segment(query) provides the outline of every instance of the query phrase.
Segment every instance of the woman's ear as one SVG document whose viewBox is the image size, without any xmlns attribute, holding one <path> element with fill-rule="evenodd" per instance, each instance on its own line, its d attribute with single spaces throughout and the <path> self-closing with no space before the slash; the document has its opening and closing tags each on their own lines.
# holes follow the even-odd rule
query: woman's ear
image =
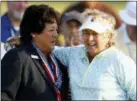
<svg viewBox="0 0 137 101">
<path fill-rule="evenodd" d="M 31 34 L 31 35 L 33 38 L 37 36 L 35 34 Z"/>
</svg>

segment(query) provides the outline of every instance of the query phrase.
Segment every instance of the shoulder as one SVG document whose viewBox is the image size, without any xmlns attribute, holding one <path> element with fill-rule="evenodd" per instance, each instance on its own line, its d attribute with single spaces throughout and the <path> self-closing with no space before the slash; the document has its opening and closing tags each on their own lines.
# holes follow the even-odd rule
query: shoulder
<svg viewBox="0 0 137 101">
<path fill-rule="evenodd" d="M 8 51 L 7 52 L 3 58 L 7 59 L 5 60 L 10 59 L 14 59 L 12 60 L 16 59 L 20 59 L 26 57 L 27 53 L 26 51 L 26 47 L 24 46 L 22 46 L 18 48 L 14 48 Z"/>
<path fill-rule="evenodd" d="M 128 56 L 123 53 L 123 52 L 116 48 L 113 48 L 111 52 L 109 54 L 109 58 L 110 56 L 109 60 L 113 60 L 111 61 L 118 66 L 129 66 L 130 68 L 130 65 L 135 65 L 134 61 Z"/>
<path fill-rule="evenodd" d="M 120 50 L 113 46 L 104 51 L 102 55 L 103 55 L 103 57 L 107 59 L 109 61 L 115 62 L 120 61 L 121 61 L 122 57 L 123 59 L 126 58 L 127 58 L 125 54 L 120 51 Z"/>
<path fill-rule="evenodd" d="M 83 50 L 85 48 L 84 45 L 77 45 L 77 46 L 63 47 L 58 47 L 57 45 L 53 51 L 53 53 L 56 52 L 60 51 L 65 52 L 73 53 Z"/>
<path fill-rule="evenodd" d="M 82 51 L 85 50 L 85 46 L 82 44 L 83 45 L 79 45 L 71 47 L 71 51 L 72 53 L 76 52 L 77 53 Z"/>
<path fill-rule="evenodd" d="M 75 50 L 84 49 L 86 47 L 82 44 L 80 45 L 70 47 Z"/>
<path fill-rule="evenodd" d="M 8 17 L 7 13 L 6 13 L 1 17 L 1 30 L 3 32 L 2 35 L 7 34 L 7 32 L 5 32 L 5 31 L 8 31 L 9 34 L 9 30 L 8 29 L 11 28 L 12 24 L 10 21 L 9 17 Z M 4 32 L 3 31 L 4 31 Z M 4 33 L 4 34 L 3 34 Z"/>
<path fill-rule="evenodd" d="M 110 68 L 109 68 L 111 71 L 112 72 L 116 75 L 125 75 L 122 73 L 125 73 L 127 71 L 135 71 L 136 67 L 135 63 L 134 62 L 131 58 L 127 56 L 122 52 L 119 50 L 115 48 L 111 49 L 109 50 L 111 51 L 107 51 L 107 54 L 105 59 L 103 60 L 106 60 L 102 62 L 105 62 L 101 64 L 103 65 L 104 64 L 108 64 L 105 66 L 108 66 L 109 64 Z"/>
<path fill-rule="evenodd" d="M 1 16 L 1 20 L 3 20 L 6 16 L 7 18 L 7 13 L 6 13 Z"/>
<path fill-rule="evenodd" d="M 84 45 L 82 44 L 83 45 L 79 45 L 70 47 L 70 51 L 69 52 L 71 57 L 78 57 L 84 54 L 86 49 Z"/>
<path fill-rule="evenodd" d="M 5 14 L 1 16 L 1 21 L 3 24 L 9 20 L 8 15 L 6 12 Z"/>
</svg>

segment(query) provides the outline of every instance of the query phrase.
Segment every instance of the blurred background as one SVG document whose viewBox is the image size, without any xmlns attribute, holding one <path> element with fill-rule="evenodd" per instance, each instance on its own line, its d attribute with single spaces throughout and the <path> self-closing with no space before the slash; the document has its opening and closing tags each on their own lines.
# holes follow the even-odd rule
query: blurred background
<svg viewBox="0 0 137 101">
<path fill-rule="evenodd" d="M 29 1 L 29 5 L 36 4 L 36 5 L 43 4 L 47 4 L 51 6 L 61 13 L 64 9 L 70 5 L 72 5 L 76 3 L 78 1 L 55 1 L 57 2 L 53 1 L 49 2 L 50 1 L 43 1 L 45 2 L 37 1 L 33 1 L 35 2 Z M 126 3 L 126 1 L 109 1 L 105 2 L 106 1 L 101 1 L 99 2 L 104 2 L 110 5 L 113 7 L 119 12 L 120 9 L 123 9 Z M 5 12 L 7 11 L 7 5 L 6 1 L 1 1 L 1 15 Z"/>
<path fill-rule="evenodd" d="M 36 4 L 37 5 L 41 4 L 45 4 L 49 5 L 58 11 L 60 14 L 63 13 L 64 10 L 70 6 L 78 2 L 79 1 L 49 1 L 51 2 L 47 1 L 35 1 L 31 2 L 33 1 L 28 1 L 28 5 Z M 108 2 L 103 1 L 99 1 L 105 3 L 109 5 L 115 9 L 118 14 L 120 10 L 124 9 L 125 5 L 126 5 L 126 1 L 112 1 L 114 2 L 110 1 L 106 1 Z M 0 15 L 2 16 L 7 10 L 7 2 L 5 1 L 1 1 L 1 11 Z M 58 38 L 60 42 L 60 43 L 65 44 L 64 37 L 63 36 L 59 36 Z"/>
<path fill-rule="evenodd" d="M 131 42 L 131 45 L 129 50 L 128 48 L 128 44 L 121 45 L 127 47 L 122 49 L 124 51 L 136 61 L 136 14 L 136 2 L 132 1 L 129 2 L 125 1 L 117 1 L 119 0 L 113 1 L 95 1 L 86 4 L 86 6 L 85 6 L 85 2 L 73 1 L 31 1 L 27 0 L 27 2 L 23 1 L 22 2 L 18 1 L 14 2 L 8 2 L 8 6 L 6 1 L 1 1 L 1 14 L 0 12 L 1 18 L 1 30 L 2 28 L 1 37 L 1 43 L 7 44 L 5 43 L 11 43 L 6 46 L 5 46 L 7 50 L 15 46 L 18 46 L 20 43 L 19 39 L 20 33 L 19 26 L 23 16 L 25 10 L 27 6 L 35 4 L 36 5 L 45 4 L 50 6 L 54 8 L 57 12 L 57 14 L 60 19 L 57 41 L 57 45 L 62 46 L 67 46 L 76 45 L 80 44 L 81 40 L 80 42 L 79 34 L 78 30 L 82 23 L 81 14 L 79 14 L 79 12 L 82 13 L 83 11 L 81 10 L 86 8 L 85 7 L 94 7 L 100 9 L 101 11 L 108 12 L 114 16 L 116 20 L 116 23 L 115 30 L 123 30 L 121 31 L 116 31 L 118 32 L 117 36 L 121 34 L 118 33 L 124 33 L 125 31 L 129 34 L 127 36 Z M 118 44 L 117 44 L 121 50 L 120 42 L 119 44 L 118 42 L 120 41 L 118 40 L 123 40 L 124 36 L 121 36 L 121 39 L 119 39 L 116 41 Z M 72 11 L 73 6 L 74 4 L 74 8 L 77 4 L 76 10 L 77 8 L 78 12 L 69 12 Z M 121 9 L 123 13 L 120 13 Z M 67 14 L 67 15 L 65 14 L 66 12 Z M 10 48 L 7 47 L 10 46 Z M 129 51 L 130 49 L 131 51 L 131 52 Z M 94 3 L 97 2 L 99 3 Z M 122 27 L 125 26 L 127 27 Z M 81 1 L 83 0 L 79 0 Z M 79 4 L 80 2 L 80 6 Z M 111 8 L 112 6 L 112 10 Z M 70 9 L 71 7 L 71 11 Z"/>
</svg>

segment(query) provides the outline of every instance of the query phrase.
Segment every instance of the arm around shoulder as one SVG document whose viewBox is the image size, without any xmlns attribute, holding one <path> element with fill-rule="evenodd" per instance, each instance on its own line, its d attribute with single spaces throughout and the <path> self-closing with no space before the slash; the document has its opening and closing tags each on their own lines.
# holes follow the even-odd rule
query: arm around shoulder
<svg viewBox="0 0 137 101">
<path fill-rule="evenodd" d="M 68 67 L 69 65 L 70 55 L 71 51 L 71 47 L 58 47 L 56 46 L 52 53 L 53 53 L 54 56 L 64 65 Z"/>
</svg>

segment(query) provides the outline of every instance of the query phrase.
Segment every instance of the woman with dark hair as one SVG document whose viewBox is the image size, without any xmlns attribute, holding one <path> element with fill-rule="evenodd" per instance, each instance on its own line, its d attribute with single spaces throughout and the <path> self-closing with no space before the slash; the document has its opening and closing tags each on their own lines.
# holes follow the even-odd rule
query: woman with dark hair
<svg viewBox="0 0 137 101">
<path fill-rule="evenodd" d="M 46 5 L 33 5 L 29 7 L 28 7 L 25 12 L 20 26 L 21 39 L 21 43 L 22 43 L 20 47 L 12 49 L 6 53 L 4 57 L 1 62 L 1 94 L 2 100 L 61 100 L 65 99 L 65 91 L 67 91 L 67 82 L 68 82 L 65 68 L 63 68 L 63 65 L 59 64 L 59 60 L 58 62 L 51 53 L 51 52 L 54 48 L 57 35 L 57 29 L 58 31 L 57 24 L 58 20 L 57 18 L 56 11 L 52 8 Z M 67 81 L 64 81 L 64 77 L 65 79 Z"/>
</svg>

